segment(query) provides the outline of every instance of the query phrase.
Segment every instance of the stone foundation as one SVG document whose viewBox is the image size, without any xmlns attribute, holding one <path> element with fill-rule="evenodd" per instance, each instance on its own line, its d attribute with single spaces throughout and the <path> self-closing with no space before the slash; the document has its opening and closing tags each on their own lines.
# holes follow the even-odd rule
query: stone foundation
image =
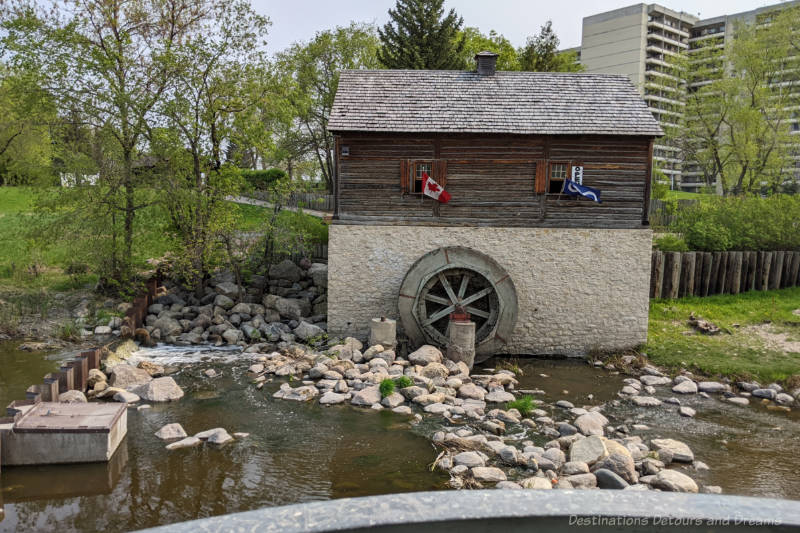
<svg viewBox="0 0 800 533">
<path fill-rule="evenodd" d="M 646 341 L 652 233 L 650 229 L 564 229 L 398 226 L 369 226 L 336 224 L 331 226 L 329 234 L 328 323 L 330 335 L 367 336 L 370 319 L 381 316 L 399 319 L 397 304 L 399 288 L 407 271 L 423 254 L 444 246 L 466 246 L 490 256 L 509 273 L 516 288 L 519 311 L 516 326 L 504 352 L 510 354 L 544 354 L 581 355 L 593 349 L 620 350 L 634 347 Z"/>
</svg>

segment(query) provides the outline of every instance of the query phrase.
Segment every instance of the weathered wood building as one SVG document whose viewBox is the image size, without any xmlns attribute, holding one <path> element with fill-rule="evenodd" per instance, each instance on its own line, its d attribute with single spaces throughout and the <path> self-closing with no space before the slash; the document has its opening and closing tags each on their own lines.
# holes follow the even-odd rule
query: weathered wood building
<svg viewBox="0 0 800 533">
<path fill-rule="evenodd" d="M 646 340 L 650 239 L 648 207 L 653 139 L 663 133 L 628 78 L 614 75 L 515 72 L 495 72 L 495 54 L 480 53 L 476 71 L 342 71 L 329 129 L 336 135 L 335 221 L 329 236 L 329 327 L 333 333 L 361 333 L 372 316 L 399 317 L 412 342 L 445 342 L 446 311 L 474 291 L 485 295 L 468 302 L 479 325 L 480 353 L 572 353 L 594 348 L 624 348 Z M 602 203 L 562 194 L 564 180 L 573 176 L 574 169 L 584 185 L 601 190 Z M 443 205 L 421 193 L 423 172 L 452 194 L 451 202 Z M 452 248 L 467 249 L 457 265 L 449 260 Z M 502 284 L 512 285 L 514 296 L 504 295 Z M 442 257 L 420 261 L 422 256 Z"/>
</svg>

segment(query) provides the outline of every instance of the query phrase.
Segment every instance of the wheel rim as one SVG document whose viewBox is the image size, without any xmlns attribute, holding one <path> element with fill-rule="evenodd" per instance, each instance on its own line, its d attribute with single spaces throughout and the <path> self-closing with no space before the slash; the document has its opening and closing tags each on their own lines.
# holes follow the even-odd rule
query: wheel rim
<svg viewBox="0 0 800 533">
<path fill-rule="evenodd" d="M 482 274 L 474 270 L 466 268 L 446 268 L 432 274 L 423 284 L 417 297 L 416 312 L 418 322 L 428 337 L 445 346 L 449 341 L 450 314 L 460 307 L 464 309 L 476 325 L 476 343 L 480 343 L 491 335 L 497 324 L 500 306 L 496 286 Z"/>
</svg>

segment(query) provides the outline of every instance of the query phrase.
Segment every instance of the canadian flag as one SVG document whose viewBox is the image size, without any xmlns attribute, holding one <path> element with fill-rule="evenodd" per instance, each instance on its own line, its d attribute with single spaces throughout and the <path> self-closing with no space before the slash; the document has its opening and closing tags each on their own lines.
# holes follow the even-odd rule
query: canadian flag
<svg viewBox="0 0 800 533">
<path fill-rule="evenodd" d="M 422 175 L 423 181 L 423 194 L 424 194 L 437 200 L 441 203 L 448 203 L 452 196 L 447 192 L 424 172 Z"/>
</svg>

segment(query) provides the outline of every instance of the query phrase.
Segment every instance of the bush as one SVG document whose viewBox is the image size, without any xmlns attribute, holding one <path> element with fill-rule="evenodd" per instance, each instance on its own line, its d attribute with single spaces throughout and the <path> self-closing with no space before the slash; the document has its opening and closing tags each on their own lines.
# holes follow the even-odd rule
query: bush
<svg viewBox="0 0 800 533">
<path fill-rule="evenodd" d="M 412 386 L 413 385 L 413 381 L 407 376 L 401 376 L 395 379 L 395 385 L 400 389 Z"/>
<path fill-rule="evenodd" d="M 268 190 L 273 183 L 288 178 L 287 172 L 277 168 L 272 168 L 265 170 L 249 170 L 243 169 L 240 171 L 243 179 L 255 190 Z"/>
<path fill-rule="evenodd" d="M 395 391 L 395 383 L 391 378 L 387 378 L 382 380 L 379 386 L 379 390 L 382 398 L 384 398 L 394 393 Z"/>
<path fill-rule="evenodd" d="M 724 251 L 730 249 L 732 241 L 730 232 L 727 228 L 712 220 L 700 220 L 688 228 L 685 234 L 686 243 L 692 250 L 713 251 Z"/>
<path fill-rule="evenodd" d="M 655 240 L 655 248 L 665 252 L 681 252 L 688 251 L 689 247 L 683 238 L 672 234 L 668 234 Z"/>
<path fill-rule="evenodd" d="M 532 396 L 526 395 L 516 400 L 506 403 L 506 410 L 513 409 L 517 409 L 523 417 L 527 417 L 533 410 L 538 403 L 534 400 Z"/>
</svg>

